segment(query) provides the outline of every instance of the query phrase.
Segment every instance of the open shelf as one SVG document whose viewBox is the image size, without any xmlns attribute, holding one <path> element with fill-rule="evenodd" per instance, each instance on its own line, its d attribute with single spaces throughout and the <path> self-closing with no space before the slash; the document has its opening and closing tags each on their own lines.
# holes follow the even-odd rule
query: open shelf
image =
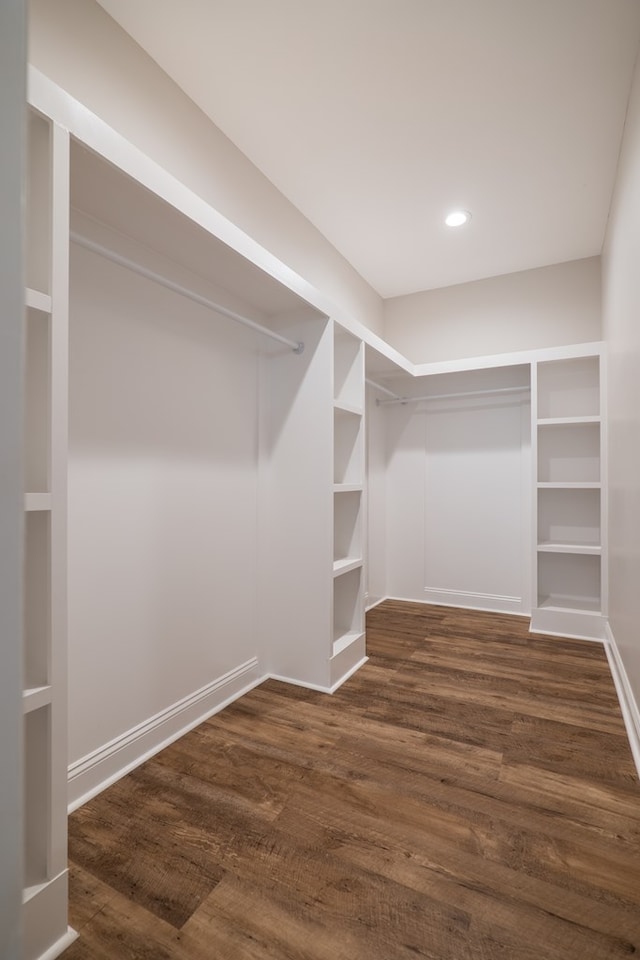
<svg viewBox="0 0 640 960">
<path fill-rule="evenodd" d="M 600 415 L 600 394 L 599 355 L 542 362 L 538 364 L 538 406 L 537 415 L 539 419 L 546 419 L 596 417 Z"/>
<path fill-rule="evenodd" d="M 600 556 L 603 548 L 598 544 L 575 543 L 559 541 L 543 541 L 538 543 L 537 548 L 538 552 L 579 554 L 590 555 Z"/>
<path fill-rule="evenodd" d="M 31 288 L 26 288 L 25 303 L 26 307 L 40 312 L 47 313 L 51 313 L 51 297 L 47 294 Z"/>
<path fill-rule="evenodd" d="M 25 805 L 24 885 L 27 889 L 44 883 L 48 880 L 49 866 L 48 862 L 50 805 L 50 770 L 51 760 L 50 737 L 50 706 L 46 705 L 25 714 L 24 723 L 25 758 L 24 779 Z"/>
<path fill-rule="evenodd" d="M 30 491 L 48 491 L 50 480 L 50 399 L 51 377 L 51 320 L 49 314 L 32 308 L 27 309 L 25 341 L 25 406 L 24 421 L 25 479 L 26 489 Z"/>
<path fill-rule="evenodd" d="M 24 494 L 24 508 L 26 512 L 46 512 L 51 510 L 52 502 L 52 497 L 50 493 L 32 492 Z"/>
<path fill-rule="evenodd" d="M 50 660 L 50 640 L 51 624 L 50 617 L 51 571 L 50 548 L 51 528 L 49 512 L 28 512 L 25 516 L 25 571 L 24 604 L 25 612 L 24 673 L 24 685 L 26 689 L 46 686 L 49 682 Z"/>
<path fill-rule="evenodd" d="M 334 574 L 336 570 L 336 564 L 350 559 L 361 558 L 362 552 L 362 535 L 361 496 L 360 492 L 347 492 L 334 495 Z"/>
<path fill-rule="evenodd" d="M 44 706 L 50 705 L 52 698 L 52 689 L 51 685 L 42 685 L 44 686 L 29 688 L 23 690 L 23 712 L 26 714 L 39 709 Z"/>
<path fill-rule="evenodd" d="M 26 224 L 28 240 L 26 262 L 27 287 L 48 294 L 51 288 L 51 208 L 52 190 L 51 167 L 51 132 L 49 122 L 30 109 L 28 119 L 27 133 L 28 143 L 28 159 L 26 201 Z"/>
<path fill-rule="evenodd" d="M 361 340 L 355 337 L 337 325 L 334 328 L 334 387 L 333 391 L 334 401 L 338 404 L 361 413 L 364 405 L 364 348 Z"/>
<path fill-rule="evenodd" d="M 602 419 L 598 416 L 584 416 L 580 417 L 565 417 L 538 419 L 538 426 L 547 426 L 570 425 L 579 424 L 600 423 Z"/>
<path fill-rule="evenodd" d="M 353 484 L 362 483 L 364 467 L 363 434 L 363 417 L 359 414 L 350 413 L 339 408 L 334 408 L 334 484 Z"/>
<path fill-rule="evenodd" d="M 361 565 L 334 579 L 333 596 L 333 655 L 348 645 L 346 638 L 354 639 L 362 635 L 364 628 L 364 620 L 362 586 L 362 569 Z"/>
<path fill-rule="evenodd" d="M 538 521 L 537 540 L 539 545 L 570 544 L 577 546 L 587 547 L 591 550 L 599 549 L 601 544 L 601 513 L 600 493 L 598 489 L 583 488 L 541 487 L 538 493 Z"/>
<path fill-rule="evenodd" d="M 598 422 L 582 422 L 570 426 L 554 424 L 538 426 L 538 481 L 542 483 L 600 483 L 600 431 Z"/>
<path fill-rule="evenodd" d="M 600 556 L 572 553 L 538 553 L 538 607 L 545 609 L 551 608 L 581 612 L 600 613 L 602 609 Z"/>
</svg>

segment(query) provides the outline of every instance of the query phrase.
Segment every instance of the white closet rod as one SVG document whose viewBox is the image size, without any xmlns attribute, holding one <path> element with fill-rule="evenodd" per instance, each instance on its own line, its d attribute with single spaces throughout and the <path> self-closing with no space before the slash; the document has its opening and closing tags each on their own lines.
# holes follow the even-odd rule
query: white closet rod
<svg viewBox="0 0 640 960">
<path fill-rule="evenodd" d="M 399 398 L 377 401 L 381 405 L 386 405 L 400 403 L 404 404 L 432 400 L 437 400 L 457 398 L 478 397 L 478 396 L 511 393 L 529 392 L 530 388 L 526 386 L 515 387 L 491 389 L 453 393 Z"/>
<path fill-rule="evenodd" d="M 394 392 L 370 379 L 365 378 L 365 382 L 372 387 L 391 397 L 395 400 L 400 400 L 403 399 L 399 397 Z"/>
<path fill-rule="evenodd" d="M 297 354 L 301 354 L 304 349 L 304 343 L 300 341 L 294 341 L 262 326 L 254 321 L 212 301 L 193 291 L 176 283 L 161 275 L 73 231 L 70 234 L 70 240 L 83 247 L 158 284 L 203 306 L 240 323 L 261 334 L 288 346 Z"/>
</svg>

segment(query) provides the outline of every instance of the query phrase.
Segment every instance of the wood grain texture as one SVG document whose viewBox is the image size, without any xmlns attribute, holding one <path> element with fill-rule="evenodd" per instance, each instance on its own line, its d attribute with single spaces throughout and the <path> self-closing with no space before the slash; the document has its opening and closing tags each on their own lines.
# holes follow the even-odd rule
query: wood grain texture
<svg viewBox="0 0 640 960">
<path fill-rule="evenodd" d="M 397 960 L 611 960 L 640 954 L 640 791 L 604 651 L 599 644 L 530 635 L 525 618 L 386 600 L 367 615 L 368 663 L 332 696 L 269 680 L 80 808 L 70 817 L 71 921 L 81 935 L 64 956 L 70 960 Z"/>
</svg>

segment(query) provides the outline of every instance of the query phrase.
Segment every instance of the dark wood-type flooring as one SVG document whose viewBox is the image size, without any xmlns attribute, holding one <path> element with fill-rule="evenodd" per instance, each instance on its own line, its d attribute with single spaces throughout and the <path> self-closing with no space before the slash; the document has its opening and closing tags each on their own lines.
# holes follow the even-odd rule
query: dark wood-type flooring
<svg viewBox="0 0 640 960">
<path fill-rule="evenodd" d="M 414 960 L 607 960 L 640 954 L 640 791 L 604 651 L 599 644 L 531 636 L 524 618 L 388 601 L 368 614 L 368 663 L 332 697 L 270 680 L 181 739 L 74 813 L 70 820 L 71 922 L 81 935 L 64 960 Z"/>
</svg>

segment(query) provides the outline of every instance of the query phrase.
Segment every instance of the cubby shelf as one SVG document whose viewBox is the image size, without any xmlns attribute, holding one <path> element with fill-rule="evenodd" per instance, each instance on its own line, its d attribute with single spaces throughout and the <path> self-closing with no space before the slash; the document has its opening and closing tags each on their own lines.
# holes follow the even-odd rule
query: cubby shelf
<svg viewBox="0 0 640 960">
<path fill-rule="evenodd" d="M 333 488 L 335 494 L 343 494 L 357 492 L 362 492 L 364 488 L 362 483 L 334 483 Z"/>
</svg>

